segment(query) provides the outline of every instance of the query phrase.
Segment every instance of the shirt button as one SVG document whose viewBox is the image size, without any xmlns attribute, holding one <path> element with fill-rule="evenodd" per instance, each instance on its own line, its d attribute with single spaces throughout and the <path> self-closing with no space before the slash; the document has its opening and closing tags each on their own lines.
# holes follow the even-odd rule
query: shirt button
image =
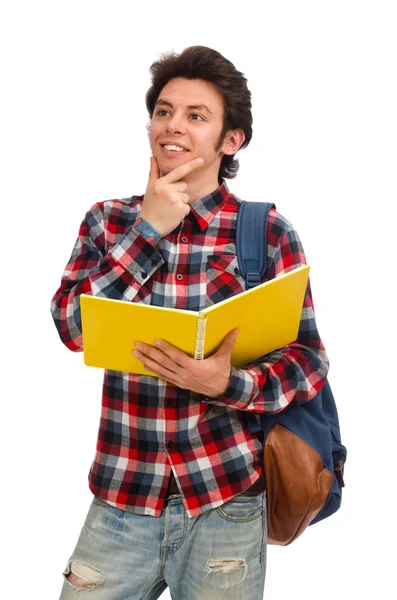
<svg viewBox="0 0 397 600">
<path fill-rule="evenodd" d="M 173 406 L 174 402 L 173 399 L 168 399 L 167 401 L 167 405 L 169 406 Z"/>
<path fill-rule="evenodd" d="M 171 448 L 174 446 L 174 442 L 170 440 L 167 444 L 168 447 Z"/>
<path fill-rule="evenodd" d="M 234 270 L 235 274 L 238 274 L 239 272 L 239 268 L 237 267 L 236 266 Z"/>
<path fill-rule="evenodd" d="M 142 271 L 141 274 L 142 278 L 146 278 L 147 277 L 147 273 L 144 271 Z"/>
<path fill-rule="evenodd" d="M 177 280 L 181 281 L 183 279 L 183 275 L 182 274 L 178 274 L 177 276 Z"/>
<path fill-rule="evenodd" d="M 185 236 L 182 237 L 182 242 L 185 242 L 185 244 L 188 240 L 189 239 Z"/>
</svg>

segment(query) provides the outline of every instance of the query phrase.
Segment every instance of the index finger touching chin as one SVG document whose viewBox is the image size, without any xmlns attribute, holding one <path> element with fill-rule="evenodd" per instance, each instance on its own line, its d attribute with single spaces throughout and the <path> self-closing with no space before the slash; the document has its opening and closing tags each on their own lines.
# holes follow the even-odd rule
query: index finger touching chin
<svg viewBox="0 0 397 600">
<path fill-rule="evenodd" d="M 165 176 L 164 179 L 171 183 L 178 181 L 188 174 L 196 169 L 204 163 L 204 160 L 201 158 L 196 158 L 192 160 L 177 167 Z"/>
</svg>

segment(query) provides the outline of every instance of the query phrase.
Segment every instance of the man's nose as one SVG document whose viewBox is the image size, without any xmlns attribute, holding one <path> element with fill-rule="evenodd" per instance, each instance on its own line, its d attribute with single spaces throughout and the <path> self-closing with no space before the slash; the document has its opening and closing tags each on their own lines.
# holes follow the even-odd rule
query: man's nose
<svg viewBox="0 0 397 600">
<path fill-rule="evenodd" d="M 184 122 L 184 116 L 180 114 L 175 113 L 169 120 L 167 126 L 167 130 L 168 130 L 170 134 L 174 134 L 179 133 L 181 134 L 185 132 L 186 126 Z"/>
</svg>

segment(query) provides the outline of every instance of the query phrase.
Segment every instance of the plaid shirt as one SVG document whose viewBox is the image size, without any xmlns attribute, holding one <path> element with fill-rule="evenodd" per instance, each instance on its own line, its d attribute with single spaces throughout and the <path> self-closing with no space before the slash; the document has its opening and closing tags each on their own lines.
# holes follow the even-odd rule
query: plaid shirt
<svg viewBox="0 0 397 600">
<path fill-rule="evenodd" d="M 262 362 L 231 369 L 230 385 L 223 396 L 212 399 L 167 383 L 161 378 L 109 370 L 104 371 L 102 409 L 95 456 L 88 475 L 90 489 L 96 497 L 122 510 L 157 517 L 161 515 L 172 467 L 187 514 L 191 518 L 218 506 L 252 486 L 262 473 L 263 448 L 260 436 L 249 432 L 248 422 L 261 413 L 277 413 L 293 401 L 304 402 L 315 396 L 323 384 L 329 368 L 327 356 L 317 330 L 309 282 L 305 296 L 297 341 L 266 355 Z M 235 244 L 236 220 L 240 202 L 223 181 L 214 192 L 192 203 L 190 213 L 175 230 L 157 241 L 133 227 L 139 217 L 143 196 L 100 202 L 91 207 L 81 224 L 77 240 L 51 304 L 51 311 L 62 342 L 73 352 L 83 351 L 83 343 L 79 297 L 82 293 L 120 300 L 198 311 L 243 291 L 246 285 L 238 269 Z M 306 263 L 302 245 L 292 225 L 275 210 L 270 210 L 268 232 L 268 266 L 263 281 L 282 275 Z"/>
</svg>

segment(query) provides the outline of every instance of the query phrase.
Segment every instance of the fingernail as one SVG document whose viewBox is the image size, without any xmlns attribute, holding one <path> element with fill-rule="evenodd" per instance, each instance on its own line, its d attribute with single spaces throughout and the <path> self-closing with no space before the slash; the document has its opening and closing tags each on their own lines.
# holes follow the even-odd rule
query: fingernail
<svg viewBox="0 0 397 600">
<path fill-rule="evenodd" d="M 197 162 L 198 165 L 202 165 L 204 162 L 205 161 L 201 158 L 198 158 L 196 162 Z"/>
</svg>

